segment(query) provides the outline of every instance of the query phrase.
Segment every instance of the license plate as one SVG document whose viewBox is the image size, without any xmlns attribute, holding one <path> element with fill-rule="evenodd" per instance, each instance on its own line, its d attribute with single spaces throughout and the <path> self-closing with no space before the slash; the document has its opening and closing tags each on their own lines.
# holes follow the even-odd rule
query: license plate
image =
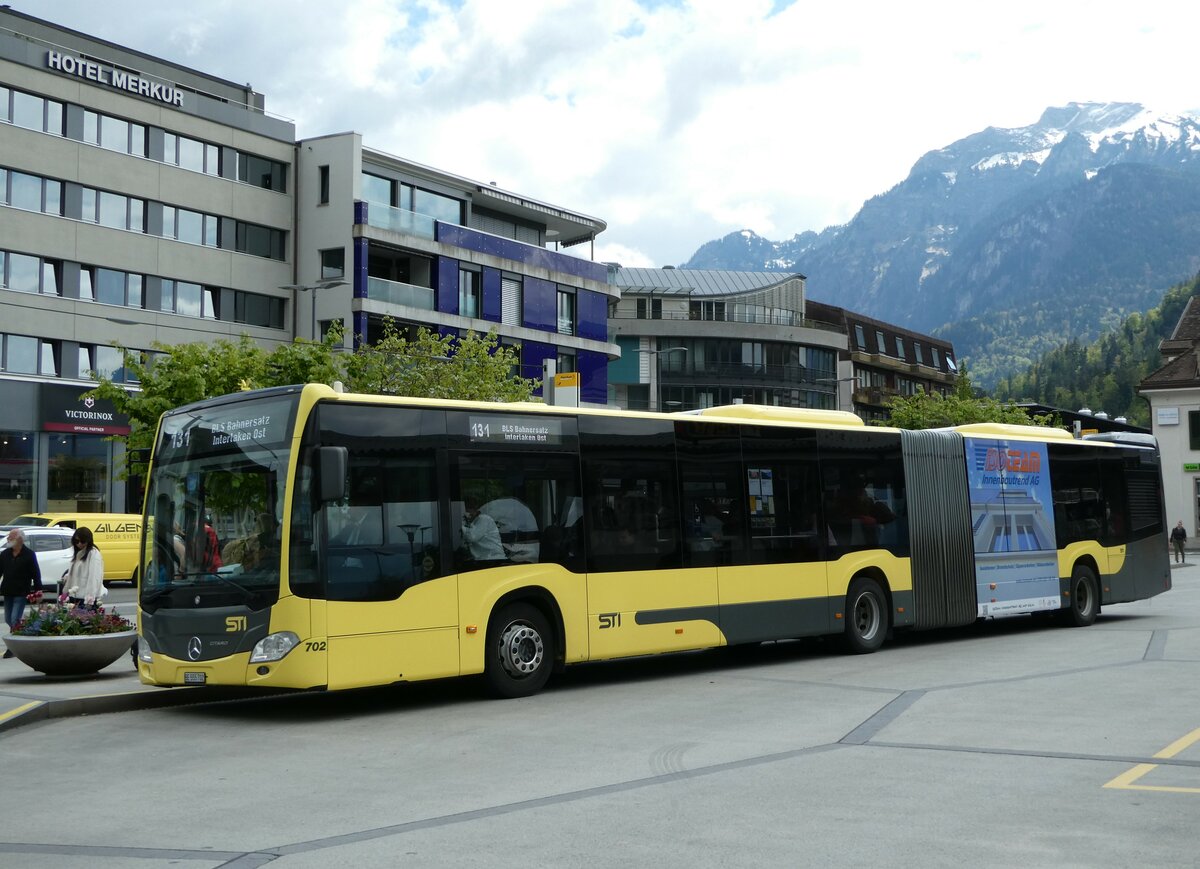
<svg viewBox="0 0 1200 869">
<path fill-rule="evenodd" d="M 207 672 L 185 672 L 184 677 L 184 684 L 199 685 L 206 684 L 207 676 Z"/>
</svg>

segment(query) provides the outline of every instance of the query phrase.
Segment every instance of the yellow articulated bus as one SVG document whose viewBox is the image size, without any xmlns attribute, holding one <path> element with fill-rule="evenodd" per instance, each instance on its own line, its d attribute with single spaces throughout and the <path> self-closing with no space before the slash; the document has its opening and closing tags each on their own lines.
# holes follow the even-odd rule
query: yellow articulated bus
<svg viewBox="0 0 1200 869">
<path fill-rule="evenodd" d="M 138 666 L 143 682 L 161 685 L 209 684 L 341 689 L 479 673 L 501 697 L 533 694 L 560 668 L 580 662 L 818 635 L 841 635 L 850 652 L 874 652 L 892 631 L 964 625 L 982 617 L 1051 612 L 1075 627 L 1091 624 L 1103 605 L 1151 597 L 1171 586 L 1158 450 L 1149 436 L 1083 442 L 1058 429 L 984 425 L 918 432 L 866 427 L 853 414 L 737 405 L 686 413 L 659 414 L 354 395 L 309 385 L 241 393 L 176 409 L 161 420 L 147 485 L 139 608 Z"/>
</svg>

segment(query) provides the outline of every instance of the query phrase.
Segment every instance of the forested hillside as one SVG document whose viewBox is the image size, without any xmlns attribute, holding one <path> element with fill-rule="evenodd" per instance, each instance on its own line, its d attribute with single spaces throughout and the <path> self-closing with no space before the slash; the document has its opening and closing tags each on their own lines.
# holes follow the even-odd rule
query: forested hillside
<svg viewBox="0 0 1200 869">
<path fill-rule="evenodd" d="M 1126 416 L 1131 423 L 1150 427 L 1148 406 L 1136 393 L 1138 383 L 1163 364 L 1158 348 L 1161 341 L 1170 335 L 1189 299 L 1200 291 L 1200 275 L 1194 280 L 1171 288 L 1158 306 L 1143 314 L 1135 313 L 1104 333 L 1095 343 L 1084 345 L 1075 339 L 1045 354 L 1024 372 L 999 381 L 994 391 L 996 399 L 1011 401 L 1033 401 L 1064 409 L 1075 410 L 1084 407 L 1108 413 L 1110 417 Z"/>
</svg>

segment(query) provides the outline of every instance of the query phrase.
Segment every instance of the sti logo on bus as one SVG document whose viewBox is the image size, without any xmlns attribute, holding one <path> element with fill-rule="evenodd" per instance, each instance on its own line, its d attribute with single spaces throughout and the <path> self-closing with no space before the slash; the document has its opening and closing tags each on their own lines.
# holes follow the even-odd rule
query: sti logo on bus
<svg viewBox="0 0 1200 869">
<path fill-rule="evenodd" d="M 225 619 L 227 633 L 232 632 L 245 631 L 247 626 L 247 616 L 232 616 Z"/>
<path fill-rule="evenodd" d="M 621 615 L 618 611 L 613 613 L 598 614 L 599 626 L 599 630 L 607 629 L 621 626 Z"/>
<path fill-rule="evenodd" d="M 1003 450 L 995 448 L 988 448 L 985 459 L 984 470 L 989 471 L 1004 470 L 1009 472 L 1024 473 L 1035 473 L 1040 472 L 1040 453 L 1034 451 L 1012 450 Z"/>
</svg>

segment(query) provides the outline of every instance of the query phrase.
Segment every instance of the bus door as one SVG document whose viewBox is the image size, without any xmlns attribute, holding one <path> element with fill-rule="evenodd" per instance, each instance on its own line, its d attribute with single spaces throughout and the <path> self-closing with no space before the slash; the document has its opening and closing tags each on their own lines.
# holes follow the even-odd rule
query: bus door
<svg viewBox="0 0 1200 869">
<path fill-rule="evenodd" d="M 710 463 L 707 485 L 712 495 L 718 495 L 722 489 L 729 493 L 730 512 L 740 516 L 736 524 L 731 524 L 718 551 L 722 564 L 718 567 L 722 630 L 728 644 L 744 643 L 825 633 L 829 630 L 829 613 L 820 486 L 814 433 L 802 430 L 743 427 L 742 436 L 743 461 L 733 469 L 720 470 L 725 463 Z"/>
<path fill-rule="evenodd" d="M 322 439 L 325 444 L 345 444 L 349 449 L 346 497 L 323 505 L 315 518 L 327 634 L 329 689 L 459 674 L 457 578 L 443 556 L 443 519 L 438 494 L 447 472 L 428 436 L 430 411 L 339 404 L 321 408 Z"/>
<path fill-rule="evenodd" d="M 718 645 L 716 567 L 686 569 L 682 556 L 680 514 L 671 422 L 664 421 L 660 430 L 626 420 L 606 418 L 582 418 L 580 428 L 588 549 L 588 613 L 589 657 L 600 659 Z"/>
</svg>

